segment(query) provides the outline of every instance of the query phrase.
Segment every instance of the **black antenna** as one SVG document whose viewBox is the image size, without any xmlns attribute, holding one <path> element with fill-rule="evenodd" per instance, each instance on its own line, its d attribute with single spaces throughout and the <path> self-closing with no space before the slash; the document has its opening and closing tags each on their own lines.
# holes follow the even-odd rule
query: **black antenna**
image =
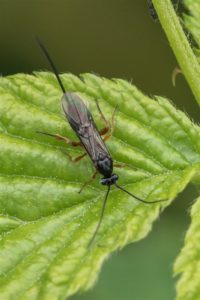
<svg viewBox="0 0 200 300">
<path fill-rule="evenodd" d="M 65 89 L 60 77 L 57 69 L 54 63 L 51 58 L 49 53 L 44 45 L 41 40 L 37 37 L 36 38 L 37 43 L 45 55 L 55 75 L 62 90 L 64 94 L 66 93 Z"/>
<path fill-rule="evenodd" d="M 99 221 L 96 228 L 90 241 L 88 245 L 88 249 L 91 246 L 97 234 L 102 222 L 105 210 L 108 197 L 110 190 L 110 186 L 109 184 L 108 189 L 106 193 L 102 208 L 101 213 L 99 220 Z"/>
<path fill-rule="evenodd" d="M 146 201 L 138 197 L 126 190 L 122 187 L 115 183 L 115 186 L 121 190 L 128 194 L 139 201 L 147 204 L 157 203 L 160 202 L 168 200 L 166 199 L 158 200 L 150 201 Z"/>
</svg>

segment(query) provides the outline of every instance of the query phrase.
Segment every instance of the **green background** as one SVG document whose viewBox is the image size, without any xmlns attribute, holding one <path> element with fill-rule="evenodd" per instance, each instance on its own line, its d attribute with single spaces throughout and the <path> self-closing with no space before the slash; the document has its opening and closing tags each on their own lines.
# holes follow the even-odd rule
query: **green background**
<svg viewBox="0 0 200 300">
<path fill-rule="evenodd" d="M 35 42 L 35 36 L 39 36 L 47 46 L 61 72 L 71 72 L 75 74 L 90 72 L 107 77 L 118 77 L 131 81 L 144 92 L 149 95 L 158 94 L 171 99 L 179 109 L 183 110 L 197 122 L 199 114 L 198 107 L 183 76 L 178 75 L 175 88 L 172 84 L 171 77 L 173 69 L 177 66 L 176 60 L 171 50 L 159 23 L 152 22 L 145 0 L 24 0 L 0 0 L 0 35 L 1 39 L 0 56 L 0 72 L 2 76 L 19 72 L 30 73 L 35 70 L 49 69 L 46 60 Z M 189 210 L 196 193 L 194 187 L 188 187 L 170 207 L 161 215 L 159 220 L 155 223 L 152 231 L 146 239 L 135 244 L 130 245 L 118 253 L 114 254 L 105 264 L 95 287 L 90 291 L 82 295 L 74 296 L 72 300 L 133 300 L 173 300 L 175 293 L 175 280 L 172 276 L 173 263 L 183 244 L 186 229 L 189 224 Z"/>
</svg>

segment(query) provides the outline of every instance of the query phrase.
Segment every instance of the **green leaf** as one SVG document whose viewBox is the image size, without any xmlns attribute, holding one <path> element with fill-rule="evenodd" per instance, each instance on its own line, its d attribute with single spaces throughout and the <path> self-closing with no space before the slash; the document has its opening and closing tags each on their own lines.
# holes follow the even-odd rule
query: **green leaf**
<svg viewBox="0 0 200 300">
<path fill-rule="evenodd" d="M 177 300 L 199 300 L 200 296 L 200 276 L 199 267 L 200 263 L 199 256 L 199 229 L 200 226 L 199 217 L 200 198 L 198 198 L 196 202 L 192 207 L 191 212 L 191 217 L 192 221 L 190 226 L 187 232 L 185 240 L 185 244 L 175 263 L 174 269 L 175 275 L 179 274 L 181 275 L 177 284 Z M 184 22 L 186 27 L 191 34 L 193 38 L 196 43 L 194 50 L 196 55 L 199 60 L 200 54 L 199 50 L 200 46 L 200 25 L 199 21 L 200 15 L 200 2 L 197 0 L 184 0 L 184 4 L 188 11 L 188 14 L 184 14 Z"/>
<path fill-rule="evenodd" d="M 0 228 L 1 232 L 0 249 L 0 299 L 65 299 L 76 292 L 85 290 L 93 285 L 103 262 L 109 254 L 129 243 L 141 239 L 150 231 L 153 222 L 161 212 L 190 181 L 200 183 L 200 128 L 191 122 L 185 114 L 177 110 L 165 99 L 157 96 L 155 101 L 144 95 L 135 87 L 126 81 L 118 79 L 110 80 L 85 73 L 82 80 L 70 74 L 61 75 L 67 90 L 78 92 L 88 105 L 99 127 L 103 126 L 94 101 L 96 98 L 106 116 L 110 118 L 117 104 L 118 109 L 114 134 L 107 144 L 115 161 L 127 164 L 124 168 L 114 170 L 119 174 L 119 183 L 137 196 L 152 201 L 158 199 L 169 199 L 169 201 L 150 205 L 141 203 L 113 187 L 109 199 L 102 225 L 92 247 L 88 249 L 88 244 L 96 227 L 106 189 L 96 181 L 80 194 L 76 193 L 84 182 L 91 177 L 94 170 L 89 158 L 85 157 L 80 163 L 73 164 L 64 153 L 68 152 L 74 157 L 82 153 L 81 149 L 73 148 L 50 137 L 37 134 L 36 131 L 58 133 L 74 140 L 75 136 L 65 119 L 60 106 L 61 93 L 53 74 L 40 72 L 33 76 L 21 74 L 5 78 L 0 78 L 0 153 L 1 170 L 0 175 Z"/>
<path fill-rule="evenodd" d="M 177 300 L 195 300 L 200 299 L 200 278 L 199 267 L 200 263 L 199 258 L 200 242 L 199 238 L 200 232 L 199 230 L 200 226 L 199 209 L 200 211 L 200 196 L 196 202 L 193 206 L 191 211 L 191 215 L 192 223 L 186 235 L 184 248 L 182 250 L 175 264 L 175 273 L 177 274 L 182 273 L 181 277 L 177 285 Z"/>
<path fill-rule="evenodd" d="M 197 45 L 199 50 L 200 48 L 200 21 L 199 23 L 200 17 L 200 4 L 199 0 L 184 0 L 184 4 L 189 13 L 183 15 L 185 25 L 188 30 L 192 35 L 196 43 L 196 47 Z M 200 56 L 198 52 L 199 52 L 197 49 L 196 53 L 198 57 Z"/>
</svg>

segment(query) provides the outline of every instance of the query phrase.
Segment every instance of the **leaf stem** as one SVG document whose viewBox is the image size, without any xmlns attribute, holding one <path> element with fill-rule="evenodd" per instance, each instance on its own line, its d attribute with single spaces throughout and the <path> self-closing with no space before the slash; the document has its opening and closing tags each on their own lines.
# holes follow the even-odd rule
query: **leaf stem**
<svg viewBox="0 0 200 300">
<path fill-rule="evenodd" d="M 158 14 L 160 22 L 164 30 L 172 48 L 177 59 L 180 67 L 193 93 L 198 104 L 200 105 L 200 67 L 196 57 L 193 52 L 188 41 L 180 23 L 179 18 L 176 14 L 173 6 L 170 0 L 152 0 L 155 8 Z"/>
</svg>

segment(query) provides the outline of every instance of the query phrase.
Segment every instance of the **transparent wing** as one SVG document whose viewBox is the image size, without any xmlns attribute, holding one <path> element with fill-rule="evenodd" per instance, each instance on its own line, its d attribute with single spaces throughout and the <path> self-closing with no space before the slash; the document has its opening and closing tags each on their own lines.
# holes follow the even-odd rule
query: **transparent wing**
<svg viewBox="0 0 200 300">
<path fill-rule="evenodd" d="M 101 137 L 95 124 L 91 114 L 87 108 L 83 101 L 79 96 L 74 93 L 67 92 L 63 95 L 62 102 L 62 106 L 69 123 L 84 146 L 88 154 L 91 158 L 94 163 L 101 157 L 109 154 L 105 144 Z"/>
<path fill-rule="evenodd" d="M 76 132 L 78 131 L 81 126 L 88 123 L 91 114 L 90 113 L 86 106 L 80 97 L 74 93 L 70 93 L 68 92 L 64 94 L 62 98 L 62 106 L 66 116 L 71 126 L 74 130 Z"/>
</svg>

